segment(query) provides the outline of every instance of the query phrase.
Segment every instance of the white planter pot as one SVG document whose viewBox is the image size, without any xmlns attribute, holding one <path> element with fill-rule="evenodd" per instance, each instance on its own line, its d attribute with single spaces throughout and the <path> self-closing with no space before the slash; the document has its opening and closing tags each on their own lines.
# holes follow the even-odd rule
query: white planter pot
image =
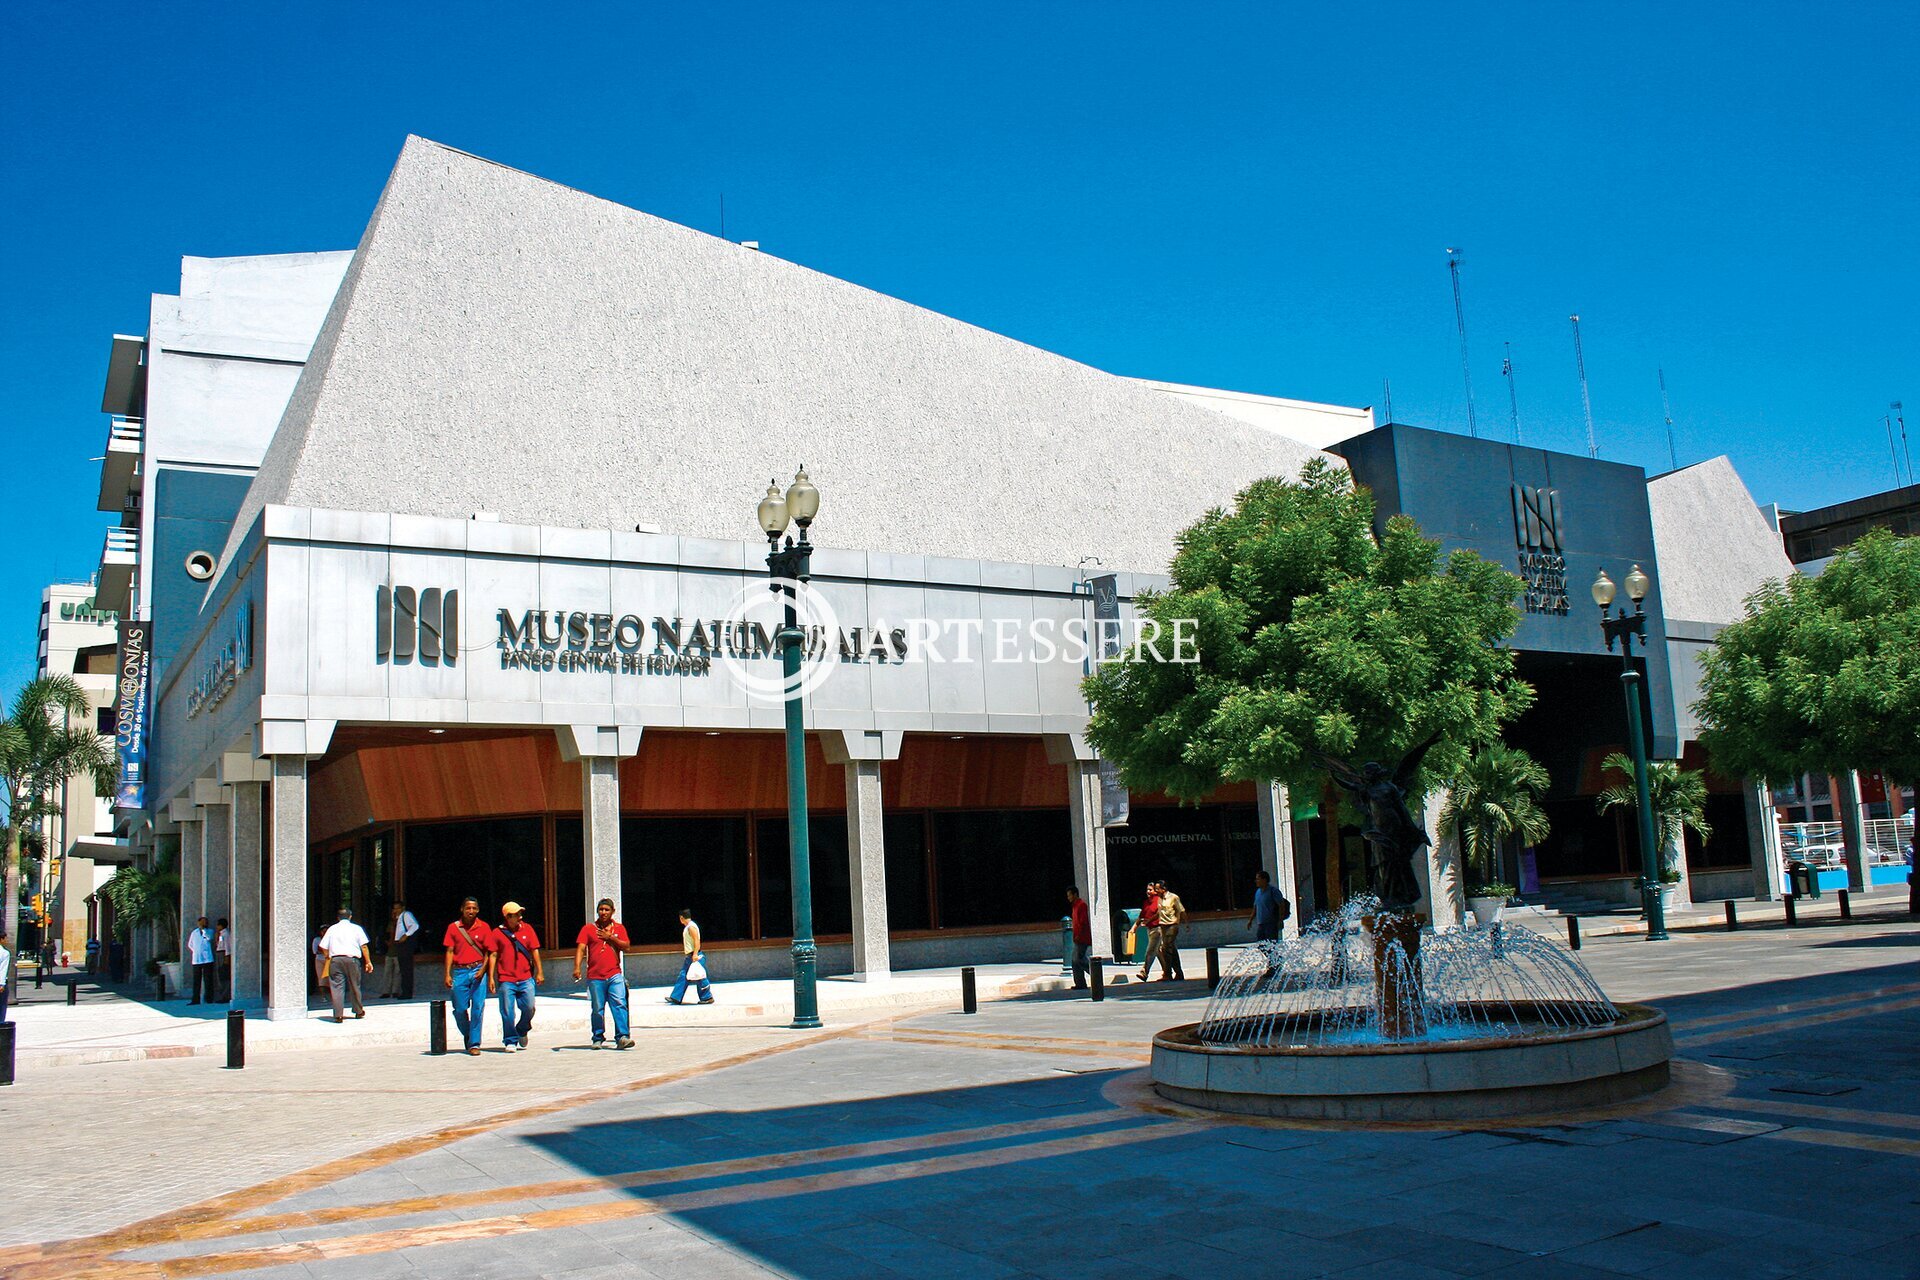
<svg viewBox="0 0 1920 1280">
<path fill-rule="evenodd" d="M 1468 900 L 1468 905 L 1474 916 L 1478 925 L 1483 928 L 1499 922 L 1502 918 L 1506 904 L 1506 899 L 1490 897 L 1473 897 Z"/>
<path fill-rule="evenodd" d="M 1660 907 L 1664 915 L 1672 911 L 1677 885 L 1663 885 L 1658 890 Z"/>
<path fill-rule="evenodd" d="M 159 967 L 166 980 L 167 988 L 170 997 L 178 995 L 181 991 L 182 961 L 160 961 Z"/>
</svg>

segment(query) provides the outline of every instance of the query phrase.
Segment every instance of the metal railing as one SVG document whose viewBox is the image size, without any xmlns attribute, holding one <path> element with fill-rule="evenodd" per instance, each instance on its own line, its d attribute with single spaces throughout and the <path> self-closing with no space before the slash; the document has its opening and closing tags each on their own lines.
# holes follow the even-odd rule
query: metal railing
<svg viewBox="0 0 1920 1280">
<path fill-rule="evenodd" d="M 1838 822 L 1819 823 L 1782 823 L 1780 827 L 1783 853 L 1790 858 L 1796 858 L 1822 868 L 1844 866 L 1844 826 Z M 1868 866 L 1905 864 L 1907 846 L 1914 837 L 1914 827 L 1911 814 L 1901 819 L 1869 819 L 1864 824 L 1866 832 L 1866 861 Z"/>
<path fill-rule="evenodd" d="M 103 551 L 103 560 L 108 559 L 118 554 L 133 558 L 137 557 L 139 544 L 139 529 L 123 526 L 115 526 L 107 529 Z"/>
</svg>

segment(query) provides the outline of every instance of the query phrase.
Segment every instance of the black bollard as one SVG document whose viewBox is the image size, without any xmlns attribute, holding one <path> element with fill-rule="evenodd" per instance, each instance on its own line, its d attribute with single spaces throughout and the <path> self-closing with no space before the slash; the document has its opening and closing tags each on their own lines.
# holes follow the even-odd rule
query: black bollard
<svg viewBox="0 0 1920 1280">
<path fill-rule="evenodd" d="M 962 967 L 961 972 L 962 1002 L 962 1011 L 966 1014 L 976 1014 L 978 1009 L 976 986 L 976 970 L 972 967 Z"/>
<path fill-rule="evenodd" d="M 1567 919 L 1568 933 L 1568 943 L 1570 950 L 1577 951 L 1581 949 L 1581 941 L 1578 917 L 1570 915 Z"/>
<path fill-rule="evenodd" d="M 36 990 L 40 989 L 44 986 L 47 964 L 43 961 L 36 967 L 36 974 L 34 986 Z"/>
<path fill-rule="evenodd" d="M 1849 920 L 1853 918 L 1849 890 L 1844 888 L 1837 891 L 1839 904 L 1839 912 L 1841 920 Z"/>
<path fill-rule="evenodd" d="M 15 1025 L 10 1021 L 0 1023 L 0 1086 L 10 1085 L 14 1083 L 15 1075 Z"/>
<path fill-rule="evenodd" d="M 1783 899 L 1785 914 L 1785 923 L 1787 927 L 1795 927 L 1797 923 L 1797 895 L 1790 894 Z"/>
<path fill-rule="evenodd" d="M 77 997 L 78 979 L 76 978 L 69 981 L 67 985 L 67 996 L 66 1003 L 70 1006 L 77 1005 Z"/>
<path fill-rule="evenodd" d="M 1104 962 L 1103 958 L 1096 956 L 1090 958 L 1090 1000 L 1096 1002 L 1104 1000 Z"/>
<path fill-rule="evenodd" d="M 446 1016 L 448 1002 L 442 998 L 430 1001 L 429 1054 L 436 1056 L 446 1055 L 447 1050 L 447 1035 Z"/>
<path fill-rule="evenodd" d="M 1724 903 L 1727 931 L 1737 931 L 1739 927 L 1736 905 L 1734 901 L 1729 900 Z"/>
<path fill-rule="evenodd" d="M 243 1011 L 235 1009 L 227 1013 L 227 1056 L 226 1069 L 235 1070 L 245 1068 L 245 1015 Z"/>
<path fill-rule="evenodd" d="M 1207 947 L 1205 953 L 1207 968 L 1207 986 L 1210 991 L 1216 989 L 1219 983 L 1220 974 L 1219 965 L 1219 955 L 1217 947 Z"/>
<path fill-rule="evenodd" d="M 167 986 L 164 969 L 156 972 L 156 980 L 157 1002 L 163 1002 L 167 1001 Z"/>
</svg>

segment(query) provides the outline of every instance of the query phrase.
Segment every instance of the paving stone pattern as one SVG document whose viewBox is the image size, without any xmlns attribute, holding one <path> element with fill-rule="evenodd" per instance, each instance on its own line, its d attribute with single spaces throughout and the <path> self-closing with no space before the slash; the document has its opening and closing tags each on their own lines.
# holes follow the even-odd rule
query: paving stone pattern
<svg viewBox="0 0 1920 1280">
<path fill-rule="evenodd" d="M 62 1161 L 99 1175 L 83 1185 L 52 1179 L 4 1215 L 10 1239 L 41 1242 L 0 1251 L 0 1273 L 16 1280 L 71 1276 L 478 1277 L 1058 1277 L 1062 1280 L 1314 1276 L 1715 1277 L 1920 1275 L 1920 928 L 1890 916 L 1806 929 L 1594 942 L 1583 954 L 1616 997 L 1662 1004 L 1673 1016 L 1683 1085 L 1645 1108 L 1510 1127 L 1330 1130 L 1206 1119 L 1156 1105 L 1138 1079 L 1151 1032 L 1198 1016 L 1200 983 L 1122 989 L 1102 1005 L 1056 994 L 985 1005 L 980 1013 L 896 1015 L 807 1040 L 777 1029 L 663 1031 L 646 1046 L 660 1083 L 645 1086 L 624 1056 L 565 1050 L 437 1061 L 392 1048 L 305 1055 L 312 1078 L 226 1075 L 199 1062 L 128 1063 L 77 1069 L 61 1094 L 31 1085 L 34 1121 L 62 1132 Z M 532 1103 L 533 1114 L 442 1134 L 442 1125 Z M 282 1176 L 405 1134 L 408 1138 L 309 1176 Z M 92 1161 L 115 1147 L 136 1154 L 127 1178 Z M 0 1116 L 16 1134 L 28 1109 L 6 1097 Z"/>
</svg>

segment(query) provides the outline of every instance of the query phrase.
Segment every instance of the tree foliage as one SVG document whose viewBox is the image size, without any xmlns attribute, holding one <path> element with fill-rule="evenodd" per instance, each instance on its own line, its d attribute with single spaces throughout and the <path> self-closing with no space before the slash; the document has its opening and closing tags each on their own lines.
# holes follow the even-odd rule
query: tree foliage
<svg viewBox="0 0 1920 1280">
<path fill-rule="evenodd" d="M 1324 776 L 1318 753 L 1391 764 L 1436 730 L 1442 737 L 1425 758 L 1421 782 L 1453 775 L 1471 752 L 1531 704 L 1532 688 L 1513 676 L 1514 655 L 1499 644 L 1517 626 L 1520 579 L 1468 550 L 1443 554 L 1409 519 L 1395 516 L 1376 540 L 1372 496 L 1331 463 L 1315 458 L 1295 482 L 1271 477 L 1247 487 L 1231 510 L 1213 509 L 1180 536 L 1171 569 L 1172 589 L 1139 600 L 1139 612 L 1160 624 L 1162 661 L 1143 644 L 1097 669 L 1084 685 L 1094 708 L 1087 737 L 1129 785 L 1195 800 L 1227 781 L 1274 779 L 1311 795 Z M 1178 620 L 1194 638 L 1197 661 L 1181 662 L 1168 641 Z"/>
<path fill-rule="evenodd" d="M 102 791 L 112 785 L 114 757 L 111 746 L 94 729 L 90 701 L 79 683 L 68 675 L 49 675 L 30 680 L 17 691 L 10 713 L 0 721 L 0 798 L 7 806 L 7 850 L 5 872 L 5 921 L 10 935 L 17 938 L 20 886 L 19 856 L 25 827 L 47 811 L 46 796 L 75 776 L 91 774 Z"/>
<path fill-rule="evenodd" d="M 1506 840 L 1516 835 L 1527 844 L 1539 844 L 1551 831 L 1551 822 L 1537 799 L 1550 787 L 1548 771 L 1523 750 L 1495 742 L 1474 753 L 1450 783 L 1448 797 L 1441 814 L 1441 830 L 1457 835 L 1465 868 L 1481 883 L 1497 880 L 1497 856 Z"/>
<path fill-rule="evenodd" d="M 170 955 L 176 955 L 180 930 L 180 882 L 177 853 L 164 847 L 148 869 L 123 864 L 99 890 L 114 906 L 113 930 L 116 937 L 125 942 L 136 926 L 156 923 L 162 951 Z M 166 942 L 174 939 L 171 951 Z"/>
<path fill-rule="evenodd" d="M 1679 880 L 1675 858 L 1683 848 L 1684 829 L 1692 828 L 1703 842 L 1711 839 L 1711 829 L 1705 817 L 1707 793 L 1703 773 L 1685 770 L 1672 761 L 1650 761 L 1648 765 L 1649 798 L 1655 834 L 1660 847 L 1662 880 Z M 1603 814 L 1618 809 L 1637 817 L 1638 799 L 1633 777 L 1633 761 L 1626 753 L 1614 752 L 1606 757 L 1602 766 L 1624 778 L 1604 788 L 1597 796 L 1597 809 Z"/>
<path fill-rule="evenodd" d="M 1770 584 L 1748 599 L 1744 618 L 1722 631 L 1703 664 L 1702 696 L 1694 707 L 1704 727 L 1702 739 L 1718 774 L 1782 780 L 1805 773 L 1840 774 L 1853 769 L 1880 769 L 1895 777 L 1920 777 L 1920 622 L 1920 541 L 1879 530 L 1868 534 L 1835 557 L 1818 576 L 1793 576 L 1783 584 Z"/>
</svg>

